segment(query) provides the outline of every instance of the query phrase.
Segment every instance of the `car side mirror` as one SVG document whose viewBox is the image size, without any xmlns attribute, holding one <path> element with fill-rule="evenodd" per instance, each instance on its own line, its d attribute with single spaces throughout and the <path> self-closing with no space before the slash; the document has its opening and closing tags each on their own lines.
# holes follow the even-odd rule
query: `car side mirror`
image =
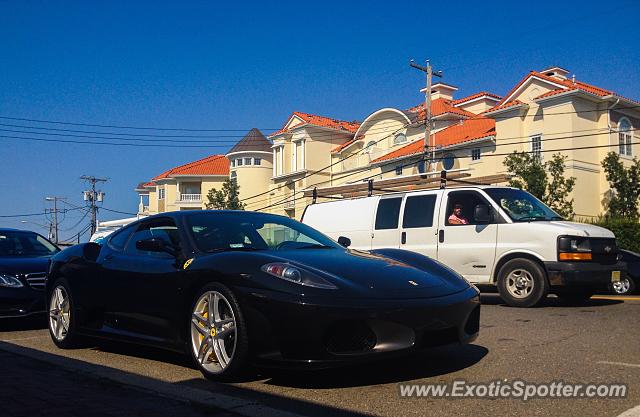
<svg viewBox="0 0 640 417">
<path fill-rule="evenodd" d="M 474 215 L 474 221 L 477 223 L 490 223 L 492 220 L 492 215 L 490 207 L 484 204 L 479 204 L 475 206 Z"/>
<path fill-rule="evenodd" d="M 148 239 L 140 240 L 136 242 L 136 249 L 138 250 L 150 252 L 161 252 L 168 253 L 173 256 L 177 255 L 175 249 L 171 246 L 166 244 L 165 240 L 154 238 L 150 238 Z"/>
<path fill-rule="evenodd" d="M 342 246 L 346 248 L 348 248 L 351 244 L 351 240 L 348 238 L 344 236 L 340 236 L 338 239 L 338 243 Z"/>
</svg>

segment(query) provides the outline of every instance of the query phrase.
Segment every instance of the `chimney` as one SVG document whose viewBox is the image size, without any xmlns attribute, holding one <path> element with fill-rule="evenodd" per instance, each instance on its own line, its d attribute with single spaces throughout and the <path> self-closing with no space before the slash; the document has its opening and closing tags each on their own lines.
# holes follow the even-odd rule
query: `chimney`
<svg viewBox="0 0 640 417">
<path fill-rule="evenodd" d="M 431 94 L 431 99 L 434 100 L 440 98 L 449 100 L 453 100 L 453 95 L 458 89 L 457 87 L 443 83 L 437 83 L 432 85 Z M 420 90 L 423 94 L 425 91 L 425 89 Z"/>
<path fill-rule="evenodd" d="M 567 75 L 568 75 L 570 71 L 560 67 L 551 67 L 540 71 L 540 72 L 545 75 L 561 80 L 567 80 Z"/>
</svg>

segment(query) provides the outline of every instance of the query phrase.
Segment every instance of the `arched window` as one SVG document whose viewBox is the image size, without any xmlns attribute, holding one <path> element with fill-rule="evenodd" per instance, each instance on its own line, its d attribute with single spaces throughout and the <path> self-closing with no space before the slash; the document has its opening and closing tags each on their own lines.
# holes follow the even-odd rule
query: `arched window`
<svg viewBox="0 0 640 417">
<path fill-rule="evenodd" d="M 630 122 L 627 118 L 621 118 L 618 124 L 619 140 L 619 152 L 621 155 L 632 156 L 632 126 Z"/>
<path fill-rule="evenodd" d="M 405 143 L 407 140 L 407 138 L 405 134 L 403 133 L 398 133 L 394 138 L 394 145 Z"/>
<path fill-rule="evenodd" d="M 373 150 L 374 146 L 376 145 L 376 141 L 369 141 L 364 148 L 364 149 L 363 153 L 370 154 Z"/>
<path fill-rule="evenodd" d="M 446 170 L 450 170 L 454 168 L 455 160 L 455 158 L 453 154 L 448 154 L 443 157 L 442 161 L 443 167 Z"/>
</svg>

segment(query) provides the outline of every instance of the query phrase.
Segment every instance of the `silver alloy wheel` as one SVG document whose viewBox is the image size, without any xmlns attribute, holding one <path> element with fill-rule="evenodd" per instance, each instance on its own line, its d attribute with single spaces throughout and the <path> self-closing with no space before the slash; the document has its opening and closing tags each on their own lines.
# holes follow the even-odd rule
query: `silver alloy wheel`
<svg viewBox="0 0 640 417">
<path fill-rule="evenodd" d="M 628 277 L 626 277 L 617 282 L 615 282 L 611 285 L 613 289 L 616 294 L 626 294 L 630 289 L 630 281 Z"/>
<path fill-rule="evenodd" d="M 49 324 L 51 332 L 57 341 L 61 341 L 65 339 L 69 331 L 71 316 L 69 297 L 64 287 L 62 286 L 57 286 L 53 291 L 51 296 L 49 308 Z"/>
<path fill-rule="evenodd" d="M 515 269 L 507 276 L 506 288 L 510 295 L 515 298 L 522 299 L 527 298 L 533 290 L 534 286 L 534 279 L 530 272 L 524 269 Z"/>
<path fill-rule="evenodd" d="M 232 361 L 236 346 L 237 335 L 235 315 L 227 298 L 222 294 L 216 291 L 206 291 L 197 301 L 191 317 L 191 342 L 194 356 L 205 370 L 215 374 L 223 372 Z"/>
</svg>

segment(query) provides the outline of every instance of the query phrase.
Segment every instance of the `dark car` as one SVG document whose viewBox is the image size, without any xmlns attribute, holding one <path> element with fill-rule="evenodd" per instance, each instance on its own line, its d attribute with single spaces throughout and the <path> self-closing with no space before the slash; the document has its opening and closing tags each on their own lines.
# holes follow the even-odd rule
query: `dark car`
<svg viewBox="0 0 640 417">
<path fill-rule="evenodd" d="M 631 294 L 637 290 L 637 284 L 640 283 L 640 254 L 626 250 L 620 250 L 620 254 L 622 255 L 622 259 L 627 265 L 627 274 L 621 277 L 620 281 L 612 283 L 611 289 L 614 294 L 622 295 Z"/>
<path fill-rule="evenodd" d="M 233 378 L 250 362 L 280 366 L 325 366 L 443 345 L 473 341 L 478 335 L 480 306 L 478 291 L 455 272 L 422 255 L 395 249 L 366 252 L 347 249 L 310 227 L 286 217 L 255 212 L 199 211 L 164 213 L 135 222 L 114 233 L 103 246 L 91 242 L 72 247 L 54 257 L 47 282 L 50 311 L 50 333 L 55 344 L 62 348 L 72 347 L 80 336 L 97 336 L 151 345 L 189 353 L 205 377 L 217 379 Z"/>
<path fill-rule="evenodd" d="M 45 303 L 45 279 L 50 257 L 59 252 L 58 247 L 42 236 L 34 232 L 11 229 L 0 229 L 0 318 L 17 317 L 22 317 L 46 312 Z"/>
</svg>

